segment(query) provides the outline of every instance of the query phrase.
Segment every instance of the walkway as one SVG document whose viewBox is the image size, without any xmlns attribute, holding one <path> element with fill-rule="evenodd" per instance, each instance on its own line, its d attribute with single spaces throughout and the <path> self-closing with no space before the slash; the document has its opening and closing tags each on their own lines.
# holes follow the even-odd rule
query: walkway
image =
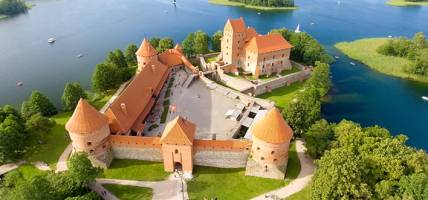
<svg viewBox="0 0 428 200">
<path fill-rule="evenodd" d="M 19 167 L 20 164 L 15 163 L 11 163 L 9 164 L 5 164 L 0 166 L 0 175 L 2 175 Z"/>
<path fill-rule="evenodd" d="M 172 174 L 167 180 L 154 182 L 155 181 L 139 181 L 131 180 L 109 179 L 97 178 L 96 183 L 91 185 L 91 189 L 99 194 L 103 196 L 104 199 L 111 200 L 118 199 L 114 195 L 109 193 L 109 192 L 101 186 L 104 184 L 113 184 L 135 186 L 140 187 L 153 188 L 153 200 L 181 200 L 188 199 L 187 186 L 184 181 L 182 183 L 179 178 L 175 178 Z M 104 195 L 101 194 L 104 190 Z"/>
<path fill-rule="evenodd" d="M 61 155 L 57 163 L 56 170 L 55 172 L 57 173 L 59 172 L 66 171 L 68 169 L 67 166 L 67 162 L 68 158 L 71 153 L 72 149 L 72 147 L 71 142 L 66 148 L 64 151 Z"/>
<path fill-rule="evenodd" d="M 293 194 L 298 192 L 305 188 L 311 180 L 315 167 L 312 159 L 305 155 L 306 148 L 305 148 L 303 140 L 299 139 L 296 142 L 296 149 L 300 162 L 301 166 L 301 170 L 297 178 L 287 185 L 281 188 L 261 195 L 257 197 L 253 198 L 253 200 L 265 200 L 269 198 L 276 198 L 283 199 L 292 195 Z"/>
</svg>

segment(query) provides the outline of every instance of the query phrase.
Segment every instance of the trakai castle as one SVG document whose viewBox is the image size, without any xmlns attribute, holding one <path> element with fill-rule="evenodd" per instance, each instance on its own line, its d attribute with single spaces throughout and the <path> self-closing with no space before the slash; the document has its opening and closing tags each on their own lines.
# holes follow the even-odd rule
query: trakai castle
<svg viewBox="0 0 428 200">
<path fill-rule="evenodd" d="M 289 143 L 294 133 L 272 102 L 252 97 L 219 85 L 209 79 L 184 56 L 182 48 L 178 43 L 173 49 L 158 53 L 145 38 L 136 54 L 138 61 L 137 73 L 130 81 L 123 85 L 106 105 L 99 112 L 84 99 L 80 100 L 72 116 L 66 124 L 66 128 L 71 138 L 74 152 L 83 151 L 88 153 L 93 164 L 107 168 L 113 159 L 134 159 L 163 162 L 165 171 L 182 170 L 186 178 L 192 178 L 193 165 L 209 166 L 225 168 L 246 168 L 246 175 L 280 179 L 284 179 L 288 158 Z M 291 68 L 289 57 L 292 46 L 279 34 L 258 35 L 254 29 L 245 27 L 245 21 L 241 18 L 236 20 L 228 20 L 225 26 L 222 41 L 221 57 L 225 63 L 233 64 L 256 75 L 272 73 Z M 166 119 L 164 124 L 162 118 Z"/>
</svg>

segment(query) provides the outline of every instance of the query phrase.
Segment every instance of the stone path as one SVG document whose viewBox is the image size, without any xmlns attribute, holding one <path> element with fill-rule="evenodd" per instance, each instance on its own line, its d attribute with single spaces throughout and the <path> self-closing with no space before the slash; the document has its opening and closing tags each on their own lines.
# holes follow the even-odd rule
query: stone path
<svg viewBox="0 0 428 200">
<path fill-rule="evenodd" d="M 71 153 L 72 149 L 72 147 L 71 142 L 66 148 L 62 154 L 61 155 L 57 163 L 56 168 L 56 173 L 60 172 L 65 171 L 68 169 L 67 166 L 67 162 L 68 158 Z"/>
<path fill-rule="evenodd" d="M 2 175 L 19 167 L 20 164 L 15 163 L 11 163 L 9 164 L 5 164 L 0 166 L 0 175 Z"/>
<path fill-rule="evenodd" d="M 315 167 L 313 160 L 309 156 L 305 155 L 306 148 L 305 148 L 303 140 L 299 139 L 296 142 L 296 149 L 301 166 L 301 170 L 297 178 L 287 185 L 281 188 L 261 195 L 257 197 L 253 198 L 253 200 L 279 199 L 283 199 L 292 195 L 293 194 L 298 192 L 305 188 L 311 180 Z"/>
<path fill-rule="evenodd" d="M 51 169 L 47 163 L 38 161 L 32 164 L 38 169 L 44 171 L 50 171 Z"/>
<path fill-rule="evenodd" d="M 91 189 L 101 195 L 104 199 L 111 200 L 118 199 L 115 196 L 102 187 L 103 184 L 113 184 L 134 186 L 152 188 L 153 190 L 153 200 L 181 200 L 188 199 L 187 189 L 187 185 L 178 178 L 175 178 L 172 174 L 167 180 L 163 181 L 141 181 L 129 180 L 109 179 L 97 178 L 95 184 L 91 184 Z M 103 196 L 102 191 L 106 191 Z"/>
</svg>

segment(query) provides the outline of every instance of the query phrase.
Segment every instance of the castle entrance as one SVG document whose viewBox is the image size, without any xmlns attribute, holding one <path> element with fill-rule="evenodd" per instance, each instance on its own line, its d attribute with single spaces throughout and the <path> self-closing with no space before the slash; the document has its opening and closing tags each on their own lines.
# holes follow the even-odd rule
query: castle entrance
<svg viewBox="0 0 428 200">
<path fill-rule="evenodd" d="M 182 164 L 179 162 L 175 162 L 174 165 L 174 171 L 177 171 L 182 172 Z"/>
</svg>

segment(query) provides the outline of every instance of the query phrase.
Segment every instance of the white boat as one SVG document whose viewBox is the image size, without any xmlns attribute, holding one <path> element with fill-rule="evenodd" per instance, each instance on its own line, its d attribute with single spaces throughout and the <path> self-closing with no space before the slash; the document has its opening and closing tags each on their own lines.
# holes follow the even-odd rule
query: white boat
<svg viewBox="0 0 428 200">
<path fill-rule="evenodd" d="M 422 99 L 428 101 L 428 96 L 422 96 Z"/>
<path fill-rule="evenodd" d="M 333 56 L 337 59 L 341 58 L 338 56 L 337 56 Z"/>
<path fill-rule="evenodd" d="M 83 57 L 83 54 L 79 54 L 78 53 L 77 58 L 79 58 Z"/>
<path fill-rule="evenodd" d="M 260 15 L 262 13 L 259 12 L 256 14 Z"/>
<path fill-rule="evenodd" d="M 54 38 L 49 38 L 48 41 L 48 43 L 52 44 L 53 43 L 57 40 Z"/>
<path fill-rule="evenodd" d="M 298 24 L 295 30 L 295 33 L 300 33 L 301 32 L 300 29 L 300 24 Z"/>
<path fill-rule="evenodd" d="M 18 86 L 23 86 L 23 82 L 21 81 L 19 81 L 15 84 Z"/>
<path fill-rule="evenodd" d="M 176 0 L 173 0 L 173 4 L 176 4 Z"/>
<path fill-rule="evenodd" d="M 355 66 L 356 64 L 354 62 L 350 62 L 351 65 Z"/>
<path fill-rule="evenodd" d="M 389 35 L 388 38 L 392 38 L 392 35 Z"/>
<path fill-rule="evenodd" d="M 311 21 L 310 25 L 314 25 L 316 23 L 312 22 Z"/>
</svg>

